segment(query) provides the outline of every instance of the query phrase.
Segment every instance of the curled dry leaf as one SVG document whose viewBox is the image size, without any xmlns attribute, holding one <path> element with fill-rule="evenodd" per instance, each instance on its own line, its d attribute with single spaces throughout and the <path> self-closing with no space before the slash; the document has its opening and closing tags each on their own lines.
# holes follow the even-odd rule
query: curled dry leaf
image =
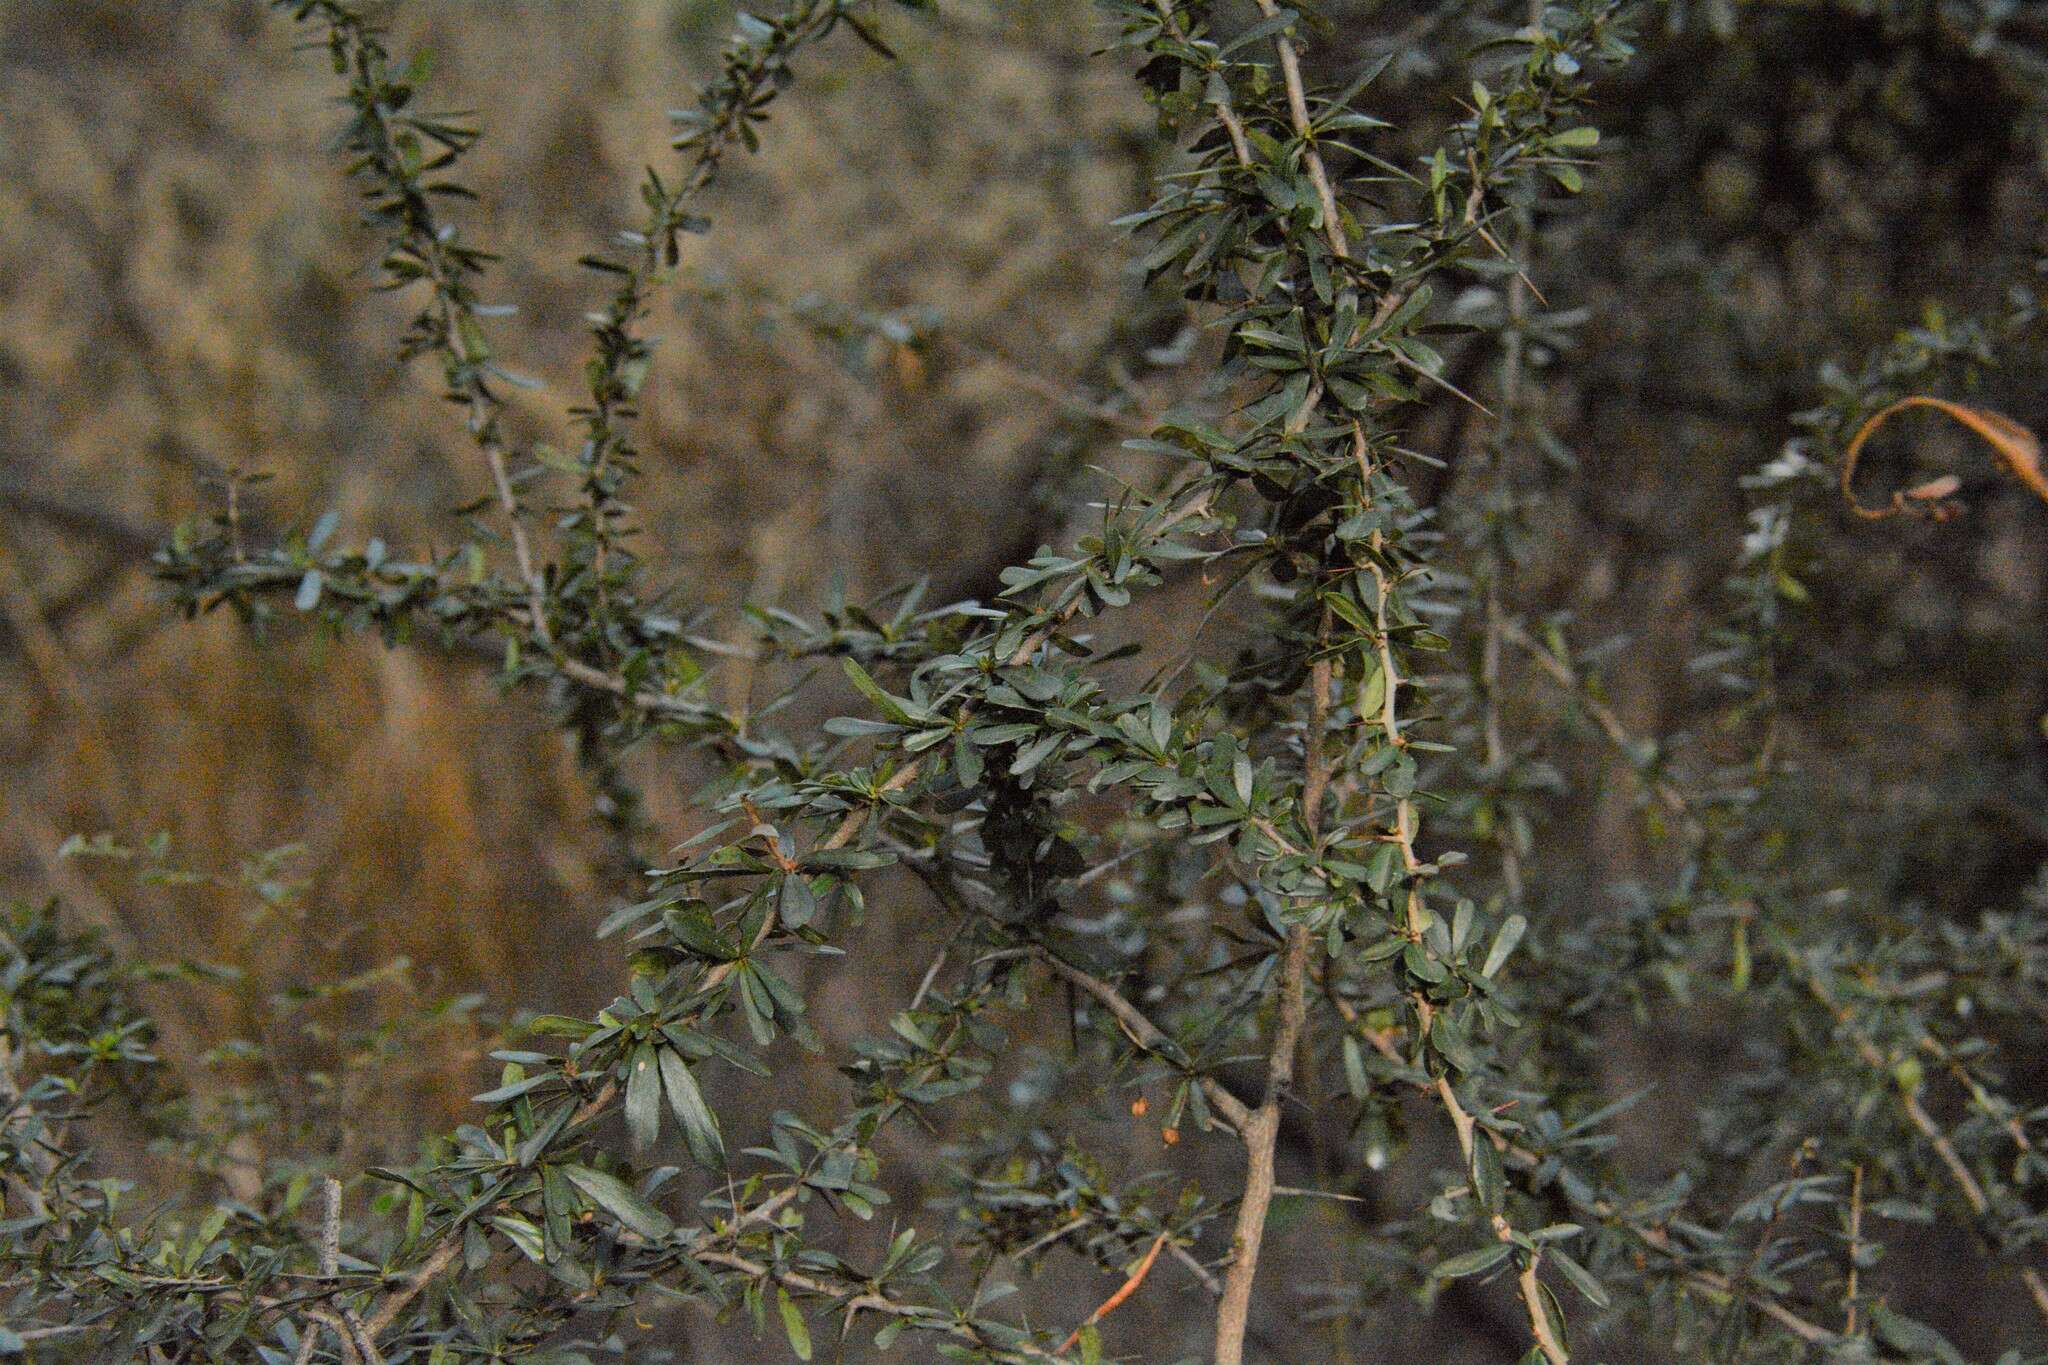
<svg viewBox="0 0 2048 1365">
<path fill-rule="evenodd" d="M 1886 406 L 1866 420 L 1851 439 L 1844 453 L 1841 481 L 1843 495 L 1856 515 L 1877 521 L 1908 512 L 1944 521 L 1961 511 L 1951 499 L 1960 488 L 1960 478 L 1947 474 L 1909 489 L 1895 492 L 1887 505 L 1871 506 L 1860 503 L 1853 490 L 1853 480 L 1862 448 L 1879 427 L 1897 413 L 1915 407 L 1932 408 L 1963 424 L 1990 446 L 2000 463 L 2038 496 L 2048 502 L 2048 474 L 2043 473 L 2040 440 L 2029 428 L 1999 413 L 1928 396 L 1910 396 Z"/>
</svg>

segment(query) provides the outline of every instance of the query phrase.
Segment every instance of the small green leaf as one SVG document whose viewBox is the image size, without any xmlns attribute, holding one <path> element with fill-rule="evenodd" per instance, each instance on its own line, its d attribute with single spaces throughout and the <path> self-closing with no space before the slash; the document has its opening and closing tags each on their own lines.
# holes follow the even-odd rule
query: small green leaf
<svg viewBox="0 0 2048 1365">
<path fill-rule="evenodd" d="M 473 364 L 480 363 L 490 358 L 491 350 L 480 325 L 470 313 L 458 314 L 457 328 L 460 353 L 465 360 Z"/>
<path fill-rule="evenodd" d="M 1478 1274 L 1490 1269 L 1509 1255 L 1510 1245 L 1504 1242 L 1497 1242 L 1488 1246 L 1449 1258 L 1437 1264 L 1430 1273 L 1435 1277 L 1448 1279 L 1465 1277 Z"/>
<path fill-rule="evenodd" d="M 1354 1100 L 1362 1104 L 1370 1097 L 1372 1088 L 1364 1064 L 1362 1050 L 1356 1038 L 1348 1035 L 1342 1041 L 1342 1054 L 1348 1088 Z"/>
<path fill-rule="evenodd" d="M 862 738 L 902 734 L 905 728 L 898 724 L 858 717 L 833 717 L 824 722 L 822 728 L 826 733 L 843 738 Z"/>
<path fill-rule="evenodd" d="M 817 912 L 818 900 L 807 877 L 799 873 L 791 873 L 781 879 L 778 895 L 778 916 L 790 928 L 799 928 L 809 923 Z"/>
<path fill-rule="evenodd" d="M 707 1105 L 695 1080 L 682 1057 L 671 1049 L 661 1049 L 659 1055 L 659 1065 L 663 1086 L 667 1093 L 670 1105 L 682 1127 L 693 1158 L 701 1165 L 714 1170 L 722 1168 L 724 1153 L 722 1136 L 715 1113 Z"/>
<path fill-rule="evenodd" d="M 791 1348 L 799 1360 L 808 1361 L 812 1359 L 812 1342 L 807 1324 L 786 1290 L 778 1286 L 777 1292 L 779 1310 Z"/>
<path fill-rule="evenodd" d="M 1367 861 L 1366 883 L 1375 894 L 1384 894 L 1393 882 L 1401 863 L 1400 848 L 1396 843 L 1389 841 L 1380 844 Z"/>
<path fill-rule="evenodd" d="M 1391 934 L 1359 950 L 1354 960 L 1361 965 L 1382 961 L 1397 955 L 1407 946 L 1408 940 L 1399 935 Z"/>
<path fill-rule="evenodd" d="M 1935 1329 L 1879 1303 L 1872 1305 L 1871 1318 L 1879 1337 L 1889 1345 L 1923 1358 L 1938 1361 L 1945 1365 L 1963 1365 L 1965 1358 Z"/>
<path fill-rule="evenodd" d="M 1577 1291 L 1597 1307 L 1604 1309 L 1611 1305 L 1611 1297 L 1593 1274 L 1567 1254 L 1554 1248 L 1545 1252 L 1546 1259 L 1554 1261 L 1560 1270 Z"/>
<path fill-rule="evenodd" d="M 488 1222 L 510 1240 L 524 1256 L 537 1264 L 545 1261 L 543 1239 L 539 1228 L 526 1219 L 511 1215 L 489 1217 Z"/>
<path fill-rule="evenodd" d="M 1064 736 L 1057 731 L 1044 735 L 1020 751 L 1010 766 L 1009 773 L 1013 776 L 1025 776 L 1036 768 L 1062 743 Z"/>
<path fill-rule="evenodd" d="M 844 671 L 855 687 L 887 716 L 890 721 L 903 725 L 913 725 L 921 718 L 912 715 L 899 700 L 887 693 L 861 665 L 850 656 L 842 660 Z"/>
<path fill-rule="evenodd" d="M 651 1240 L 664 1240 L 674 1231 L 674 1224 L 666 1215 L 644 1200 L 627 1185 L 616 1177 L 585 1166 L 565 1163 L 559 1168 L 562 1175 L 580 1191 L 630 1230 Z"/>
<path fill-rule="evenodd" d="M 634 1152 L 643 1152 L 659 1138 L 661 1082 L 655 1066 L 655 1049 L 643 1044 L 634 1051 L 629 1065 L 625 1094 L 625 1114 Z"/>
<path fill-rule="evenodd" d="M 525 1094 L 555 1078 L 550 1074 L 544 1074 L 513 1081 L 472 1097 L 472 1102 L 491 1105 L 498 1105 Z"/>
<path fill-rule="evenodd" d="M 1504 1206 L 1506 1188 L 1500 1157 L 1492 1142 L 1481 1132 L 1475 1134 L 1470 1170 L 1474 1194 L 1483 1208 L 1490 1214 L 1499 1214 Z"/>
<path fill-rule="evenodd" d="M 306 547 L 309 552 L 317 553 L 332 535 L 338 524 L 339 516 L 337 512 L 330 510 L 319 517 L 307 538 Z"/>
<path fill-rule="evenodd" d="M 1404 945 L 1402 954 L 1403 962 L 1410 974 L 1428 984 L 1440 984 L 1448 978 L 1448 970 L 1427 953 L 1421 944 L 1412 942 Z"/>
<path fill-rule="evenodd" d="M 1528 929 L 1528 922 L 1525 916 L 1517 913 L 1507 917 L 1497 934 L 1481 970 L 1481 976 L 1492 978 L 1508 960 Z"/>
</svg>

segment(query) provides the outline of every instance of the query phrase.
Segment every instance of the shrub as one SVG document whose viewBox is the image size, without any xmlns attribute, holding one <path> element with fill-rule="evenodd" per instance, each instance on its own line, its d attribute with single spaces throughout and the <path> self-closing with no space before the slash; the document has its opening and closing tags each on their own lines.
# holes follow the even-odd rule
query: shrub
<svg viewBox="0 0 2048 1365">
<path fill-rule="evenodd" d="M 1412 156 L 1370 109 L 1389 56 L 1326 87 L 1303 66 L 1314 17 L 1261 0 L 1241 14 L 1189 0 L 1104 0 L 1116 59 L 1132 65 L 1177 155 L 1151 206 L 1127 219 L 1146 279 L 1203 326 L 1204 395 L 1127 440 L 1091 533 L 1007 568 L 993 601 L 930 605 L 919 586 L 817 615 L 757 611 L 744 659 L 726 661 L 634 550 L 635 409 L 656 353 L 644 327 L 728 158 L 755 150 L 794 71 L 850 42 L 888 53 L 890 16 L 874 0 L 797 0 L 773 20 L 742 15 L 715 81 L 675 121 L 676 164 L 646 172 L 638 227 L 582 261 L 601 288 L 570 441 L 526 446 L 509 435 L 507 392 L 530 384 L 495 353 L 483 284 L 492 259 L 449 216 L 476 127 L 427 107 L 425 62 L 396 60 L 376 25 L 340 0 L 279 0 L 347 86 L 345 146 L 388 287 L 417 306 L 399 349 L 438 378 L 489 482 L 448 554 L 337 546 L 332 517 L 277 545 L 250 545 L 239 483 L 212 524 L 181 528 L 154 571 L 182 610 L 488 645 L 507 684 L 543 692 L 598 780 L 604 816 L 633 848 L 646 833 L 622 757 L 685 746 L 716 761 L 705 822 L 598 931 L 631 949 L 626 990 L 596 1015 L 522 1018 L 477 1116 L 405 1164 L 350 1170 L 273 1153 L 265 1176 L 207 1207 L 135 1205 L 77 1141 L 105 1107 L 151 1095 L 151 1027 L 133 1002 L 134 968 L 41 908 L 17 910 L 6 933 L 4 1351 L 54 1356 L 374 1362 L 646 1355 L 645 1316 L 679 1298 L 781 1333 L 797 1357 L 877 1348 L 1004 1361 L 1179 1353 L 1180 1344 L 1115 1341 L 1109 1315 L 1171 1273 L 1213 1299 L 1213 1359 L 1273 1354 L 1283 1294 L 1261 1270 L 1282 1198 L 1317 1208 L 1357 1197 L 1279 1183 L 1291 1123 L 1338 1114 L 1348 1169 L 1413 1165 L 1430 1193 L 1396 1215 L 1316 1224 L 1332 1266 L 1323 1315 L 1374 1332 L 1438 1294 L 1511 1318 L 1517 1351 L 1549 1365 L 1657 1341 L 1698 1359 L 1952 1360 L 1957 1350 L 1872 1287 L 1886 1229 L 1921 1221 L 1956 1227 L 2044 1320 L 2036 1113 L 2007 1089 L 2002 1058 L 2043 1009 L 2041 902 L 1969 922 L 1845 891 L 1828 799 L 1782 752 L 1780 676 L 1809 587 L 1801 520 L 1899 400 L 1954 386 L 2039 325 L 2023 288 L 1995 315 L 1929 324 L 1828 386 L 1797 440 L 1755 476 L 1724 618 L 1697 658 L 1705 740 L 1680 746 L 1631 735 L 1563 621 L 1522 619 L 1508 599 L 1518 563 L 1544 529 L 1526 471 L 1553 446 L 1541 395 L 1573 322 L 1531 284 L 1544 221 L 1596 171 L 1593 79 L 1630 61 L 1637 6 L 1594 0 L 1535 6 L 1472 54 L 1411 50 L 1467 72 Z M 1564 754 L 1592 746 L 1621 759 L 1663 871 L 1598 919 L 1539 893 Z M 1654 1173 L 1614 1161 L 1612 1125 L 1642 1094 L 1613 1095 L 1594 1020 L 1711 1012 L 1734 1041 Z M 819 1028 L 807 991 L 889 948 L 863 927 L 869 896 L 921 883 L 946 938 L 878 1041 Z M 1448 393 L 1491 429 L 1484 466 L 1441 505 L 1418 494 L 1411 422 L 1424 396 Z M 953 1133 L 948 1230 L 892 1204 L 881 1168 L 886 1129 Z M 730 1077 L 766 1074 L 797 1045 L 835 1059 L 851 1093 L 830 1120 L 759 1111 Z M 784 730 L 792 693 L 752 710 L 714 700 L 713 669 L 819 665 L 844 715 Z M 1109 1274 L 1103 1294 L 1010 1313 L 996 1268 L 1070 1254 Z M 1165 1171 L 1132 1170 L 1085 1148 L 1070 1114 L 1109 1094 L 1157 1144 Z M 1950 408 L 2023 480 L 2039 484 L 2038 449 L 2018 423 L 1956 400 Z M 1054 1067 L 1019 1075 L 1008 1053 L 1050 1017 L 1073 1031 Z M 1200 597 L 1164 646 L 1133 638 L 1129 608 Z M 229 1147 L 246 1116 L 216 1113 L 172 1137 Z M 1443 356 L 1452 342 L 1492 367 L 1483 403 Z M 1887 504 L 1905 513 L 1945 509 L 1952 487 L 1932 480 Z M 343 1060 L 403 1051 L 390 1032 L 355 1035 Z M 1234 1152 L 1220 1197 L 1194 1175 Z M 1554 688 L 1548 711 L 1510 688 Z"/>
</svg>

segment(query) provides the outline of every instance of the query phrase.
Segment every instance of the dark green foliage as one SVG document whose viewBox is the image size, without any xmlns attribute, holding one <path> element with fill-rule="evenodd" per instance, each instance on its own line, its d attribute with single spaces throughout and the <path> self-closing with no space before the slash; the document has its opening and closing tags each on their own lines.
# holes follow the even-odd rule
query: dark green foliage
<svg viewBox="0 0 2048 1365">
<path fill-rule="evenodd" d="M 156 572 L 179 607 L 481 644 L 513 684 L 544 684 L 635 833 L 620 754 L 641 744 L 701 746 L 722 768 L 704 801 L 712 820 L 600 928 L 632 953 L 626 990 L 594 1018 L 536 1017 L 467 1123 L 405 1165 L 349 1173 L 369 1214 L 327 1231 L 302 1180 L 196 1214 L 131 1212 L 89 1169 L 70 1125 L 148 1066 L 147 1034 L 103 954 L 24 911 L 9 932 L 7 988 L 3 1350 L 187 1360 L 570 1360 L 635 1353 L 630 1320 L 677 1295 L 781 1333 L 801 1360 L 859 1338 L 973 1360 L 1099 1359 L 1088 1303 L 1047 1325 L 1005 1312 L 995 1263 L 1073 1253 L 1135 1281 L 1164 1247 L 1217 1299 L 1216 1358 L 1241 1360 L 1285 1110 L 1331 1095 L 1365 1167 L 1416 1159 L 1414 1128 L 1449 1131 L 1457 1160 L 1425 1207 L 1360 1228 L 1372 1268 L 1336 1286 L 1331 1312 L 1372 1324 L 1464 1280 L 1501 1280 L 1527 1361 L 1615 1356 L 1635 1332 L 1712 1360 L 1953 1360 L 1955 1348 L 1859 1285 L 1887 1222 L 1944 1222 L 2018 1276 L 2042 1310 L 2039 1118 L 2008 1091 L 2009 1045 L 2038 1027 L 2044 1001 L 2042 904 L 1968 923 L 1842 890 L 1824 802 L 1775 749 L 1781 667 L 1807 600 L 1799 519 L 1848 433 L 1881 404 L 2035 338 L 2039 313 L 2021 285 L 1997 317 L 1930 324 L 1854 371 L 1830 370 L 1800 444 L 1749 481 L 1752 523 L 1697 669 L 1715 741 L 1680 753 L 1626 733 L 1561 623 L 1520 621 L 1503 598 L 1538 527 L 1527 471 L 1557 448 L 1539 398 L 1572 327 L 1529 283 L 1544 220 L 1598 171 L 1594 93 L 1675 10 L 1592 0 L 1467 15 L 1483 43 L 1410 52 L 1462 74 L 1415 155 L 1372 110 L 1383 60 L 1320 83 L 1301 57 L 1326 26 L 1291 8 L 1104 0 L 1116 57 L 1133 66 L 1179 159 L 1130 228 L 1143 274 L 1215 336 L 1213 396 L 1125 444 L 1155 475 L 1108 487 L 1092 533 L 1004 570 L 994 600 L 927 607 L 918 588 L 871 608 L 834 601 L 819 622 L 760 612 L 754 662 L 835 657 L 856 703 L 809 734 L 710 701 L 706 638 L 655 590 L 631 548 L 632 422 L 654 344 L 638 331 L 730 149 L 756 150 L 774 97 L 835 32 L 889 51 L 881 4 L 801 0 L 772 21 L 743 16 L 714 83 L 676 122 L 681 169 L 646 173 L 641 226 L 583 261 L 602 285 L 572 451 L 511 446 L 479 285 L 489 261 L 443 215 L 474 128 L 418 111 L 424 64 L 397 67 L 375 28 L 342 3 L 280 3 L 315 35 L 348 85 L 347 146 L 390 286 L 419 303 L 400 354 L 434 361 L 491 481 L 450 554 L 332 549 L 329 523 L 276 547 L 245 546 L 236 506 L 161 552 Z M 996 1126 L 960 1151 L 948 1233 L 891 1204 L 879 1178 L 883 1130 L 977 1104 L 1020 1019 L 1071 1010 L 1074 1071 L 1102 1066 L 1169 1099 L 1156 1118 L 1170 1145 L 1210 1132 L 1241 1144 L 1247 1177 L 1221 1196 L 1175 1171 L 1130 1171 Z M 1698 1139 L 1648 1176 L 1615 1163 L 1592 1018 L 1700 1010 L 1724 1014 L 1745 1052 L 1699 1101 Z M 1595 925 L 1531 893 L 1568 748 L 1618 756 L 1671 870 Z M 950 943 L 879 1041 L 823 1037 L 801 983 L 833 969 L 883 868 L 919 878 L 950 917 Z M 1445 348 L 1476 336 L 1498 367 L 1483 486 L 1442 508 L 1421 493 L 1412 422 L 1426 394 L 1466 395 Z M 765 1071 L 780 1038 L 835 1058 L 851 1093 L 832 1125 L 708 1102 L 706 1077 Z M 1234 638 L 1133 664 L 1109 642 L 1125 609 L 1198 575 Z M 1593 725 L 1511 732 L 1501 678 L 1507 650 Z M 1115 873 L 1124 891 L 1116 933 L 1077 923 L 1080 888 Z M 834 1249 L 845 1218 L 893 1228 L 878 1260 Z M 642 1164 L 661 1149 L 686 1153 L 695 1170 Z"/>
</svg>

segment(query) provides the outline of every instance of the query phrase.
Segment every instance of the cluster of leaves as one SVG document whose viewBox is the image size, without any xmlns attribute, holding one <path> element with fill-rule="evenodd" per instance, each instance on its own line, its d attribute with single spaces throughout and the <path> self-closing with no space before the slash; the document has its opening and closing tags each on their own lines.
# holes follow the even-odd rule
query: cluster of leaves
<svg viewBox="0 0 2048 1365">
<path fill-rule="evenodd" d="M 1243 1360 L 1287 1103 L 1328 1076 L 1349 1096 L 1355 1144 L 1375 1169 L 1440 1129 L 1457 1154 L 1425 1210 L 1374 1230 L 1402 1288 L 1494 1275 L 1510 1281 L 1527 1362 L 1565 1365 L 1575 1349 L 1561 1294 L 1715 1348 L 1910 1361 L 1954 1355 L 1934 1333 L 1858 1288 L 1880 1247 L 1868 1218 L 1959 1218 L 2048 1306 L 2037 1272 L 2038 1117 L 2005 1095 L 1997 1039 L 2040 1008 L 2037 917 L 1904 934 L 1818 877 L 1789 831 L 1802 800 L 1770 754 L 1771 662 L 1803 589 L 1776 509 L 1763 511 L 1731 582 L 1738 604 L 1701 670 L 1767 738 L 1690 776 L 1620 729 L 1561 632 L 1529 632 L 1501 604 L 1521 533 L 1516 461 L 1559 456 L 1531 406 L 1528 349 L 1569 324 L 1530 305 L 1525 270 L 1545 204 L 1580 191 L 1600 137 L 1583 115 L 1593 73 L 1630 59 L 1629 5 L 1571 0 L 1486 29 L 1469 89 L 1420 159 L 1395 161 L 1367 104 L 1384 63 L 1324 89 L 1303 64 L 1313 15 L 1260 0 L 1241 16 L 1195 0 L 1103 0 L 1181 163 L 1128 226 L 1145 239 L 1140 268 L 1217 334 L 1216 410 L 1172 412 L 1126 448 L 1165 471 L 1157 486 L 1116 488 L 1091 535 L 1007 569 L 994 602 L 758 615 L 762 654 L 839 657 L 860 707 L 801 737 L 707 700 L 704 640 L 647 587 L 630 545 L 631 420 L 654 353 L 637 328 L 700 221 L 688 208 L 735 144 L 750 150 L 796 55 L 841 28 L 887 51 L 865 0 L 799 0 L 775 20 L 744 18 L 704 99 L 677 120 L 681 173 L 647 173 L 642 226 L 584 262 L 604 281 L 572 451 L 510 449 L 479 284 L 488 259 L 439 215 L 473 128 L 414 110 L 424 66 L 397 67 L 376 28 L 336 0 L 287 0 L 349 82 L 347 137 L 390 285 L 424 298 L 401 350 L 436 362 L 491 478 L 465 545 L 445 557 L 330 550 L 331 522 L 275 548 L 246 548 L 233 504 L 210 531 L 183 531 L 156 564 L 180 607 L 316 617 L 332 628 L 501 642 L 507 680 L 548 684 L 632 827 L 617 756 L 643 741 L 701 745 L 724 765 L 704 799 L 714 818 L 599 929 L 631 946 L 629 987 L 595 1017 L 538 1016 L 467 1123 L 407 1164 L 363 1171 L 371 1218 L 312 1226 L 305 1182 L 275 1184 L 191 1221 L 131 1220 L 58 1130 L 125 1066 L 147 1063 L 145 1028 L 102 983 L 109 968 L 38 920 L 12 943 L 6 1060 L 40 1049 L 28 1086 L 10 1081 L 0 1270 L 17 1327 L 0 1348 L 104 1340 L 153 1357 L 428 1362 L 627 1354 L 627 1319 L 667 1295 L 779 1325 L 799 1359 L 815 1354 L 814 1319 L 978 1361 L 1098 1358 L 1098 1320 L 1167 1250 L 1216 1297 L 1215 1359 Z M 1242 1187 L 1221 1203 L 1179 1176 L 1124 1176 L 1061 1135 L 998 1133 L 957 1184 L 952 1245 L 897 1215 L 885 1253 L 858 1259 L 832 1233 L 889 1209 L 878 1138 L 896 1119 L 965 1103 L 1009 1045 L 1005 1022 L 1063 999 L 1097 1055 L 1169 1098 L 1162 1128 L 1225 1134 L 1243 1150 Z M 1550 785 L 1536 747 L 1502 739 L 1500 649 L 1518 643 L 1635 770 L 1655 836 L 1679 846 L 1672 883 L 1591 929 L 1530 891 L 1528 805 Z M 917 876 L 954 921 L 952 940 L 883 1039 L 851 1049 L 851 1102 L 830 1125 L 712 1106 L 713 1075 L 766 1072 L 777 1039 L 825 1050 L 790 961 L 846 953 L 879 869 Z M 1720 1129 L 1649 1184 L 1612 1168 L 1590 1018 L 1610 1002 L 1690 1009 L 1701 996 L 1740 1013 L 1773 1065 L 1721 1081 Z M 1503 351 L 1490 498 L 1441 524 L 1412 488 L 1407 422 L 1427 393 L 1456 390 L 1440 347 L 1473 328 Z M 1099 640 L 1108 617 L 1197 570 L 1251 623 L 1233 661 L 1188 649 L 1136 683 Z M 1129 1274 L 1124 1291 L 1070 1332 L 1005 1314 L 993 1264 L 1059 1250 Z M 1992 344 L 1986 330 L 1882 362 L 1815 430 L 1833 440 L 1875 387 L 1917 379 L 1910 356 Z M 1107 943 L 1072 915 L 1081 888 L 1132 864 Z M 1469 677 L 1432 690 L 1453 631 L 1472 625 Z M 568 482 L 544 544 L 530 500 L 552 474 Z M 671 1130 L 702 1174 L 646 1162 Z M 1951 1085 L 1965 1117 L 1945 1126 L 1928 1092 Z M 1496 845 L 1474 861 L 1438 825 Z M 1487 308 L 1453 306 L 1463 287 L 1492 290 Z M 1124 989 L 1141 960 L 1157 989 Z"/>
</svg>

